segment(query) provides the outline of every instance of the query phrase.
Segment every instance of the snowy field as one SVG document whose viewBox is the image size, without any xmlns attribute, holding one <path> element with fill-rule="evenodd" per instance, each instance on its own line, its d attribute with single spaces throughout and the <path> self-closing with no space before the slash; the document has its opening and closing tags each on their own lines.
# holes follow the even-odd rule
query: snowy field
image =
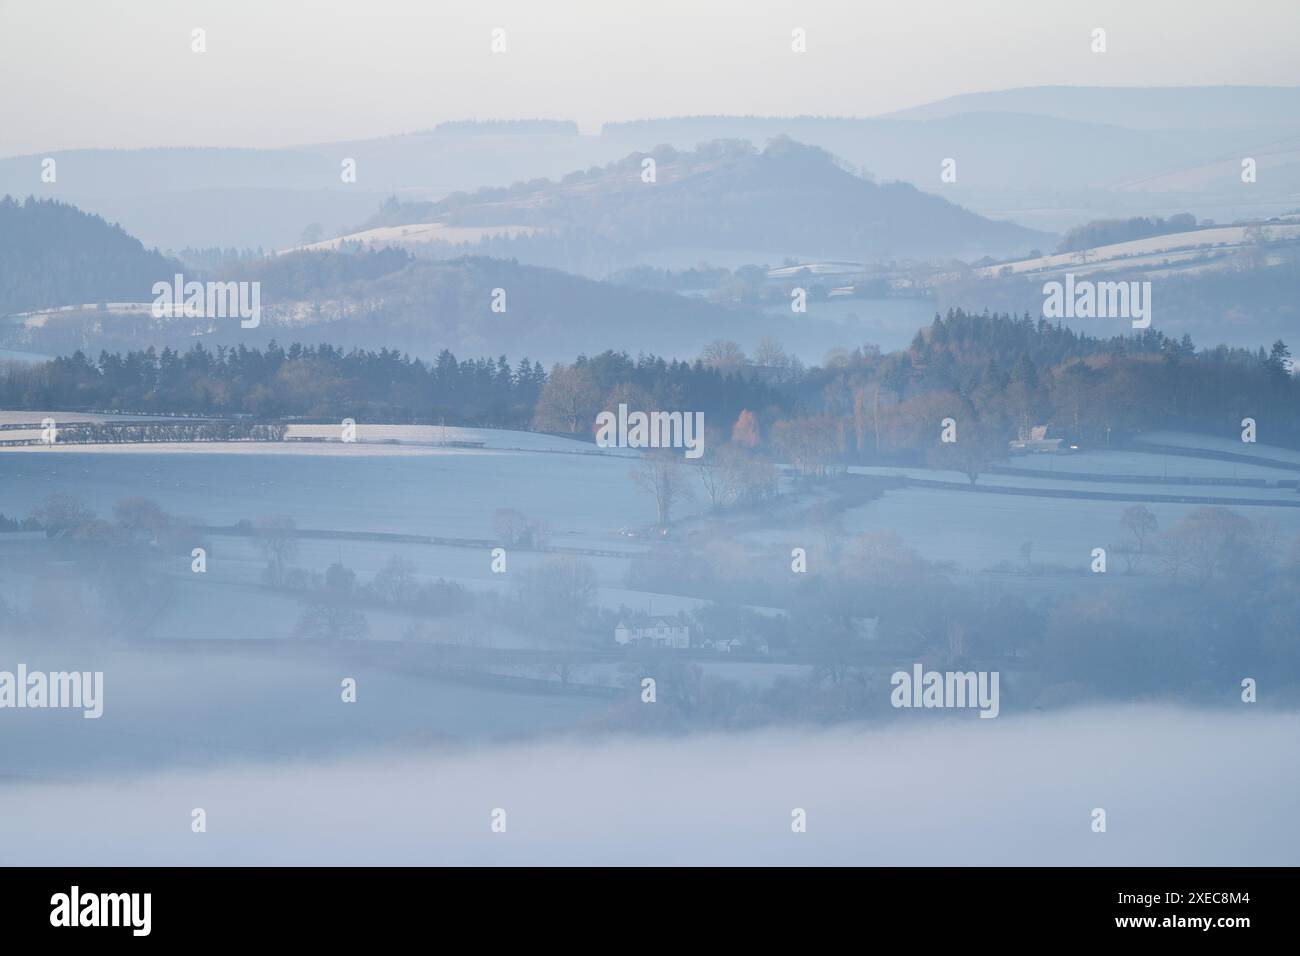
<svg viewBox="0 0 1300 956">
<path fill-rule="evenodd" d="M 23 517 L 51 493 L 73 494 L 107 518 L 115 502 L 134 495 L 154 499 L 167 511 L 218 527 L 269 516 L 290 516 L 301 529 L 409 534 L 496 541 L 495 514 L 509 507 L 548 525 L 551 547 L 638 552 L 645 540 L 620 534 L 621 528 L 649 526 L 655 518 L 653 499 L 629 480 L 630 460 L 620 455 L 547 453 L 594 450 L 588 442 L 524 432 L 446 428 L 445 441 L 484 441 L 484 449 L 441 448 L 417 443 L 445 440 L 441 426 L 362 426 L 358 444 L 242 445 L 252 453 L 228 454 L 225 446 L 200 446 L 185 455 L 157 446 L 38 449 L 27 455 L 0 455 L 0 514 Z M 912 487 L 896 489 L 842 514 L 842 526 L 849 535 L 890 530 L 925 557 L 977 573 L 1003 563 L 1022 566 L 1021 545 L 1031 543 L 1033 564 L 1086 568 L 1093 547 L 1112 548 L 1128 539 L 1119 519 L 1131 502 L 1030 496 Z M 1012 458 L 1011 466 L 1043 470 L 1043 477 L 985 474 L 976 486 L 1148 495 L 1204 496 L 1235 501 L 1242 515 L 1273 528 L 1284 546 L 1300 533 L 1300 508 L 1282 506 L 1300 498 L 1294 489 L 1097 482 L 1055 477 L 1054 468 L 1083 473 L 1215 477 L 1287 479 L 1295 474 L 1261 465 L 1126 451 Z M 366 582 L 395 554 L 409 559 L 421 579 L 446 578 L 475 589 L 501 586 L 486 554 L 467 548 L 386 542 L 303 539 L 294 563 L 318 572 L 339 560 Z M 271 605 L 253 608 L 264 560 L 247 538 L 212 536 L 212 582 L 242 590 L 242 606 L 228 612 L 250 622 L 269 619 L 282 631 L 293 604 L 273 595 L 258 597 Z M 672 613 L 698 606 L 696 599 L 628 591 L 624 586 L 627 558 L 583 555 L 597 573 L 599 605 Z M 1300 452 L 1162 432 L 1147 438 L 1171 444 L 1251 451 L 1300 464 Z M 749 532 L 743 540 L 769 546 L 815 548 L 821 530 L 799 527 Z M 887 468 L 851 468 L 852 473 L 968 483 L 958 471 Z M 1162 529 L 1173 527 L 1199 504 L 1149 503 Z M 400 633 L 407 621 L 378 611 L 371 616 L 375 633 Z M 510 569 L 528 570 L 544 560 L 540 554 L 516 551 Z M 702 509 L 705 498 L 700 496 L 677 509 L 683 515 Z M 184 615 L 160 621 L 160 627 L 180 630 Z M 324 437 L 335 426 L 294 426 Z M 284 448 L 318 450 L 318 454 L 279 453 Z"/>
<path fill-rule="evenodd" d="M 363 422 L 356 425 L 355 441 L 344 443 L 342 424 L 297 424 L 288 426 L 285 442 L 242 442 L 148 443 L 113 445 L 57 444 L 36 448 L 16 447 L 0 449 L 0 454 L 19 452 L 50 454 L 71 451 L 105 454 L 133 454 L 220 453 L 224 454 L 369 456 L 386 455 L 472 454 L 476 451 L 511 450 L 632 457 L 635 451 L 601 449 L 591 442 L 560 436 L 515 430 L 412 425 L 368 424 Z M 3 440 L 35 440 L 41 438 L 40 421 L 50 416 L 60 423 L 146 420 L 158 420 L 148 416 L 47 412 L 0 412 L 0 425 L 27 425 L 31 428 L 0 431 Z M 483 449 L 445 447 L 442 443 L 482 443 Z"/>
<path fill-rule="evenodd" d="M 1295 488 L 1257 488 L 1253 487 L 1165 485 L 1154 483 L 1097 482 L 1084 479 L 1055 478 L 1046 474 L 1042 477 L 986 473 L 979 476 L 975 489 L 994 489 L 1041 490 L 1055 493 L 1073 491 L 1085 493 L 1131 495 L 1137 497 L 1145 495 L 1172 495 L 1209 497 L 1241 502 L 1243 507 L 1259 501 L 1300 502 L 1300 495 Z M 937 469 L 853 466 L 848 469 L 849 473 L 886 477 L 895 476 L 921 481 L 949 482 L 969 486 L 969 478 L 962 472 Z"/>
<path fill-rule="evenodd" d="M 1110 260 L 1154 255 L 1181 250 L 1204 249 L 1223 246 L 1240 246 L 1246 242 L 1247 226 L 1231 225 L 1160 235 L 1087 249 L 1087 264 L 1078 252 L 1059 253 L 976 270 L 976 274 L 987 277 L 994 276 L 1009 268 L 1013 274 L 1035 272 L 1049 269 L 1073 266 L 1080 272 Z M 1294 239 L 1300 236 L 1300 222 L 1266 224 L 1267 233 L 1272 240 Z"/>
<path fill-rule="evenodd" d="M 1296 480 L 1300 473 L 1266 465 L 1127 450 L 1108 451 L 1094 450 L 1065 455 L 1031 454 L 1012 458 L 1005 463 L 1008 467 L 1041 471 L 1047 476 L 1060 473 L 1205 479 L 1203 478 L 1230 479 Z M 1273 448 L 1261 453 L 1263 457 L 1283 460 L 1294 452 Z M 990 475 L 1000 482 L 1004 476 Z"/>
<path fill-rule="evenodd" d="M 1250 456 L 1293 463 L 1300 468 L 1300 451 L 1261 443 L 1251 443 L 1241 442 L 1239 434 L 1233 437 L 1218 437 L 1171 431 L 1155 431 L 1145 433 L 1136 440 L 1138 444 L 1164 445 L 1189 449 Z M 1260 421 L 1260 434 L 1267 435 L 1267 418 Z"/>
<path fill-rule="evenodd" d="M 228 454 L 211 446 L 183 455 L 153 446 L 135 446 L 125 454 L 119 446 L 82 446 L 75 450 L 32 449 L 28 454 L 0 454 L 0 513 L 24 516 L 48 494 L 76 494 L 102 515 L 109 515 L 114 502 L 133 495 L 151 498 L 172 514 L 192 516 L 215 526 L 267 516 L 289 516 L 302 528 L 399 533 L 482 539 L 494 538 L 494 514 L 509 507 L 550 525 L 553 545 L 587 546 L 626 543 L 616 532 L 626 525 L 648 526 L 655 519 L 654 501 L 629 480 L 630 461 L 624 457 L 451 450 L 410 456 L 331 454 Z M 352 449 L 366 446 L 304 444 L 304 448 Z"/>
<path fill-rule="evenodd" d="M 370 247 L 416 245 L 438 242 L 458 244 L 464 243 L 471 244 L 479 242 L 483 238 L 500 237 L 517 238 L 551 230 L 525 225 L 471 226 L 456 226 L 438 222 L 378 227 L 284 250 L 281 254 L 305 250 L 316 251 L 337 249 L 344 242 L 358 242 Z"/>
<path fill-rule="evenodd" d="M 1045 498 L 912 488 L 886 492 L 884 497 L 844 513 L 844 527 L 852 534 L 892 530 L 928 560 L 952 561 L 965 570 L 980 571 L 1004 561 L 1022 565 L 1021 545 L 1026 542 L 1033 544 L 1032 561 L 1036 564 L 1055 564 L 1087 570 L 1093 547 L 1111 548 L 1129 538 L 1119 521 L 1128 502 Z M 1254 507 L 1240 509 L 1244 517 L 1274 526 L 1285 543 L 1300 533 L 1300 508 Z M 1171 528 L 1199 505 L 1155 503 L 1147 505 L 1163 529 Z M 773 543 L 784 544 L 790 535 L 764 534 Z"/>
<path fill-rule="evenodd" d="M 887 491 L 882 498 L 844 512 L 843 527 L 850 535 L 890 530 L 927 559 L 952 562 L 966 571 L 982 571 L 1004 562 L 1022 566 L 1021 545 L 1031 544 L 1033 564 L 1087 568 L 1093 547 L 1111 548 L 1129 538 L 1119 519 L 1131 502 L 1003 494 L 911 487 Z M 1009 459 L 1010 467 L 1039 469 L 1043 477 L 987 473 L 980 476 L 976 488 L 1036 489 L 1132 495 L 1135 499 L 1147 495 L 1194 496 L 1223 499 L 1249 519 L 1272 529 L 1284 547 L 1300 534 L 1300 507 L 1286 505 L 1300 500 L 1294 488 L 1103 482 L 1056 477 L 1054 471 L 1121 476 L 1259 478 L 1271 481 L 1295 479 L 1297 473 L 1263 465 L 1133 451 L 1098 451 L 1067 455 L 1030 455 Z M 1300 452 L 1182 433 L 1165 432 L 1146 435 L 1148 441 L 1188 448 L 1239 452 L 1244 448 L 1262 458 L 1300 462 Z M 850 473 L 969 484 L 961 472 L 919 468 L 851 467 Z M 1163 530 L 1174 526 L 1200 504 L 1147 503 Z M 804 535 L 769 530 L 748 535 L 746 540 L 769 545 L 796 547 L 816 533 L 811 529 Z"/>
<path fill-rule="evenodd" d="M 356 426 L 356 443 L 361 444 L 372 442 L 398 442 L 404 444 L 435 444 L 443 442 L 483 442 L 486 449 L 498 449 L 602 454 L 603 450 L 591 442 L 541 433 L 502 429 L 472 428 L 449 426 L 370 424 L 362 422 Z M 338 441 L 341 436 L 341 425 L 305 425 L 295 424 L 289 426 L 286 438 L 311 438 Z"/>
</svg>

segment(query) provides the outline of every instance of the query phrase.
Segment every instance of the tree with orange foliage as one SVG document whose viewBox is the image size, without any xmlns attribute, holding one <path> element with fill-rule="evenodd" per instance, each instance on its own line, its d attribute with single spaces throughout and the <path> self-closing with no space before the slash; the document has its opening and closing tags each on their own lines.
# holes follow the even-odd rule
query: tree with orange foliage
<svg viewBox="0 0 1300 956">
<path fill-rule="evenodd" d="M 756 418 L 750 410 L 742 410 L 732 429 L 731 442 L 751 449 L 758 446 L 760 439 L 759 427 Z"/>
</svg>

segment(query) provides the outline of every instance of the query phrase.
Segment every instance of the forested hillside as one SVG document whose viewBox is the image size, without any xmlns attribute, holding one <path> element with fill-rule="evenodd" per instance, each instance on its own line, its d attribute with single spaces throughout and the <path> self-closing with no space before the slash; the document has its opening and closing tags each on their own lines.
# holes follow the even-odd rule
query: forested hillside
<svg viewBox="0 0 1300 956">
<path fill-rule="evenodd" d="M 66 305 L 113 301 L 148 301 L 153 282 L 169 279 L 181 267 L 155 250 L 149 250 L 119 226 L 59 201 L 28 198 L 22 202 L 6 195 L 0 202 L 0 315 Z"/>
<path fill-rule="evenodd" d="M 680 246 L 878 259 L 921 258 L 1024 252 L 1052 237 L 1008 222 L 995 222 L 906 183 L 876 184 L 822 149 L 779 137 L 760 150 L 744 140 L 718 140 L 685 152 L 663 145 L 648 153 L 635 153 L 607 166 L 575 171 L 558 181 L 536 180 L 451 196 L 433 203 L 388 202 L 364 228 L 433 221 L 458 226 L 521 225 L 543 230 L 536 235 L 484 240 L 481 251 L 564 265 L 562 254 L 577 255 L 593 237 L 622 250 L 629 262 L 648 251 Z M 653 182 L 649 181 L 646 160 L 654 160 Z"/>
</svg>

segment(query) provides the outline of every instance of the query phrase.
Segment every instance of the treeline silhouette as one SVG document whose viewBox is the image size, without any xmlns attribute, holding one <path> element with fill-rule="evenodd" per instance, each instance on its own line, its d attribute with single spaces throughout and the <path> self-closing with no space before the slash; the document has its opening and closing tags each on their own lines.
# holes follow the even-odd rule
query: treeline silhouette
<svg viewBox="0 0 1300 956">
<path fill-rule="evenodd" d="M 61 202 L 30 197 L 21 202 L 7 195 L 0 199 L 0 315 L 65 305 L 117 301 L 150 301 L 152 284 L 181 270 L 180 264 L 145 246 L 117 225 Z"/>
<path fill-rule="evenodd" d="M 992 446 L 1045 424 L 1057 435 L 1095 445 L 1145 430 L 1167 428 L 1236 435 L 1245 417 L 1257 419 L 1264 443 L 1300 446 L 1300 385 L 1291 373 L 1289 349 L 1279 340 L 1268 350 L 1219 348 L 1198 351 L 1187 336 L 1178 341 L 1153 330 L 1103 340 L 1027 316 L 968 314 L 958 310 L 935 318 L 905 350 L 885 355 L 870 347 L 834 353 L 819 367 L 806 368 L 774 344 L 752 360 L 734 343 L 716 341 L 694 362 L 609 351 L 546 370 L 526 357 L 513 365 L 506 357 L 459 360 L 445 348 L 431 363 L 391 349 L 346 351 L 329 345 L 248 347 L 103 353 L 94 362 L 80 351 L 39 365 L 0 365 L 0 407 L 59 410 L 85 409 L 210 416 L 246 415 L 263 421 L 295 416 L 399 422 L 421 421 L 565 431 L 587 438 L 596 414 L 625 400 L 633 408 L 700 411 L 725 440 L 743 412 L 754 420 L 744 428 L 747 446 L 786 447 L 817 434 L 816 466 L 916 453 L 932 447 L 940 419 L 951 416 L 976 429 Z"/>
<path fill-rule="evenodd" d="M 223 442 L 242 441 L 275 442 L 284 440 L 288 426 L 279 422 L 257 422 L 250 420 L 220 421 L 180 420 L 163 422 L 79 422 L 57 426 L 57 440 L 58 444 L 121 444 L 187 442 Z M 0 445 L 41 444 L 43 439 L 0 441 Z"/>
<path fill-rule="evenodd" d="M 547 375 L 540 364 L 523 359 L 513 368 L 505 358 L 459 361 L 445 349 L 432 364 L 389 349 L 346 351 L 328 345 L 306 346 L 296 343 L 286 349 L 271 341 L 265 349 L 219 346 L 214 352 L 198 342 L 184 353 L 169 349 L 103 353 L 93 362 L 82 352 L 33 366 L 10 365 L 0 375 L 0 405 L 12 408 L 115 410 L 198 415 L 247 415 L 262 419 L 285 417 L 352 417 L 400 422 L 443 417 L 458 423 L 505 426 L 526 424 Z"/>
<path fill-rule="evenodd" d="M 1072 228 L 1066 234 L 1057 249 L 1058 253 L 1068 252 L 1161 235 L 1195 230 L 1198 224 L 1195 216 L 1190 213 L 1180 213 L 1165 219 L 1161 217 L 1095 220 Z"/>
<path fill-rule="evenodd" d="M 1300 447 L 1300 385 L 1291 373 L 1289 348 L 1279 340 L 1269 350 L 1219 347 L 1198 351 L 1188 335 L 1176 340 L 1150 329 L 1127 336 L 1098 339 L 1030 316 L 976 315 L 954 310 L 917 333 L 909 349 L 883 356 L 872 350 L 855 350 L 804 374 L 795 386 L 803 407 L 831 418 L 840 428 L 839 446 L 849 459 L 885 448 L 929 448 L 937 420 L 949 416 L 975 424 L 995 438 L 1015 438 L 1037 425 L 1050 425 L 1053 435 L 1096 445 L 1131 434 L 1154 429 L 1180 429 L 1237 437 L 1243 417 L 1269 423 L 1266 443 Z"/>
<path fill-rule="evenodd" d="M 394 247 L 364 248 L 357 244 L 350 244 L 346 253 L 325 253 L 305 251 L 292 252 L 269 258 L 241 258 L 234 261 L 225 260 L 219 271 L 224 279 L 262 282 L 266 302 L 305 299 L 316 293 L 345 290 L 351 283 L 370 281 L 397 272 L 414 261 L 414 257 L 404 250 Z"/>
<path fill-rule="evenodd" d="M 285 417 L 353 417 L 397 422 L 439 420 L 457 424 L 528 428 L 548 376 L 540 363 L 524 358 L 512 366 L 506 356 L 462 361 L 444 349 L 432 363 L 390 349 L 344 351 L 329 345 L 281 347 L 272 341 L 264 350 L 246 347 L 209 349 L 198 343 L 183 353 L 171 349 L 102 354 L 93 362 L 82 352 L 36 365 L 11 364 L 0 370 L 0 405 L 11 408 L 113 410 L 195 415 L 247 415 L 262 419 Z M 604 385 L 634 382 L 670 407 L 705 411 L 706 415 L 733 418 L 744 408 L 788 404 L 779 393 L 759 380 L 724 373 L 702 364 L 609 352 L 577 361 Z"/>
</svg>

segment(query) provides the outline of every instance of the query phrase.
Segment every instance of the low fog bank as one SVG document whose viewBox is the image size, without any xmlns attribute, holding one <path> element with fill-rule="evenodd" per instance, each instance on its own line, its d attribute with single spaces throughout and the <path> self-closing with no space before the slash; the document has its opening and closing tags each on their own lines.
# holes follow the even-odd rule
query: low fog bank
<svg viewBox="0 0 1300 956">
<path fill-rule="evenodd" d="M 1150 706 L 1087 709 L 993 720 L 918 719 L 879 729 L 848 728 L 650 739 L 614 738 L 511 744 L 460 754 L 414 752 L 395 757 L 164 774 L 88 784 L 14 784 L 0 789 L 0 842 L 6 862 L 19 865 L 214 864 L 758 864 L 1295 865 L 1300 859 L 1300 830 L 1293 814 L 1300 783 L 1300 717 L 1249 710 L 1210 712 Z M 207 813 L 207 833 L 191 833 L 191 809 Z M 807 811 L 807 833 L 791 832 L 791 810 Z M 1092 810 L 1106 809 L 1107 833 L 1091 831 Z M 506 810 L 507 832 L 491 832 L 492 809 Z"/>
<path fill-rule="evenodd" d="M 30 642 L 6 642 L 0 635 L 0 671 L 15 672 L 21 662 L 32 672 L 103 672 L 100 717 L 86 720 L 82 708 L 0 708 L 0 784 L 86 781 L 181 768 L 215 770 L 221 766 L 336 759 L 393 748 L 402 753 L 418 746 L 451 746 L 551 732 L 583 724 L 609 707 L 605 700 L 572 696 L 510 693 L 403 672 L 378 653 L 367 656 L 364 644 L 352 652 L 309 644 L 280 652 L 216 653 L 175 641 L 153 648 L 77 645 L 38 649 Z M 342 703 L 343 679 L 356 681 L 357 703 Z"/>
</svg>

